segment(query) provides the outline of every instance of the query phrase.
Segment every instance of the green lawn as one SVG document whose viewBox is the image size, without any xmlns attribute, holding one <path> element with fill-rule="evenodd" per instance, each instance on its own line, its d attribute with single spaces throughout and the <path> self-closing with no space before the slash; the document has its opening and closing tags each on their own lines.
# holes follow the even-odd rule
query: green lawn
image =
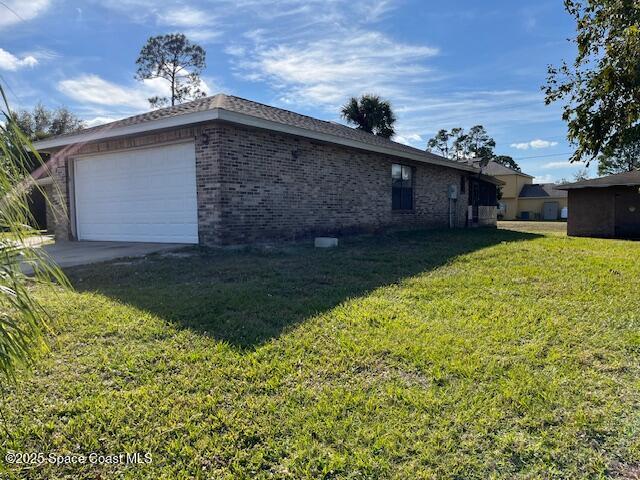
<svg viewBox="0 0 640 480">
<path fill-rule="evenodd" d="M 560 221 L 553 222 L 545 221 L 519 221 L 499 221 L 498 224 L 499 228 L 517 231 L 530 233 L 553 234 L 566 235 L 567 231 L 567 223 Z"/>
<path fill-rule="evenodd" d="M 500 229 L 445 232 L 417 232 L 345 239 L 337 250 L 317 250 L 307 246 L 235 250 L 188 250 L 180 254 L 69 269 L 76 292 L 44 297 L 56 320 L 50 352 L 6 394 L 3 410 L 11 436 L 2 440 L 2 452 L 89 453 L 151 452 L 152 464 L 11 467 L 0 462 L 0 478 L 169 478 L 452 478 L 635 478 L 640 469 L 640 243 L 574 238 Z"/>
</svg>

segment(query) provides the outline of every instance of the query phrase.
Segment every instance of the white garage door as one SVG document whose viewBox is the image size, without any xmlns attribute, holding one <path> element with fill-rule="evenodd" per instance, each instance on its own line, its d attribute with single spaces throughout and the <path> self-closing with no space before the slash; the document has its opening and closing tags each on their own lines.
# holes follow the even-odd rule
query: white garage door
<svg viewBox="0 0 640 480">
<path fill-rule="evenodd" d="M 90 156 L 77 158 L 75 162 L 75 197 L 77 236 L 81 240 L 126 241 L 182 243 L 198 243 L 195 149 L 193 142 L 158 147 Z"/>
</svg>

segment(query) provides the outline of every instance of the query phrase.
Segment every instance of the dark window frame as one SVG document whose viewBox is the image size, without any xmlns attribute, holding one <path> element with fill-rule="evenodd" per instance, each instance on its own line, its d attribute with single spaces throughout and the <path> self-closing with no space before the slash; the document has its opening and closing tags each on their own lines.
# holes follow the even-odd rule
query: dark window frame
<svg viewBox="0 0 640 480">
<path fill-rule="evenodd" d="M 415 203 L 414 199 L 415 175 L 415 168 L 409 165 L 393 163 L 391 167 L 392 192 L 392 211 L 397 212 L 413 212 Z M 399 177 L 397 174 L 399 168 Z M 407 171 L 409 178 L 407 179 Z"/>
</svg>

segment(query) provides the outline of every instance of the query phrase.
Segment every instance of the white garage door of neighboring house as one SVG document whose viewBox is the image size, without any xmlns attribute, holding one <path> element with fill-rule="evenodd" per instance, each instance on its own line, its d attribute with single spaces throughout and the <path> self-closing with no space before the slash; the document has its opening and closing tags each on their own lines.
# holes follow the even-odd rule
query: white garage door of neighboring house
<svg viewBox="0 0 640 480">
<path fill-rule="evenodd" d="M 195 149 L 193 142 L 150 148 L 79 157 L 75 160 L 74 169 L 75 207 L 78 240 L 126 241 L 182 243 L 198 243 Z"/>
</svg>

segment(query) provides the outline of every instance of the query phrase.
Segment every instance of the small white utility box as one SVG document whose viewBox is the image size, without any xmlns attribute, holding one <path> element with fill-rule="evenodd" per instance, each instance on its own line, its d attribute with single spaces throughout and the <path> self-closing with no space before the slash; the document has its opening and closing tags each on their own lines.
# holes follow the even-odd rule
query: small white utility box
<svg viewBox="0 0 640 480">
<path fill-rule="evenodd" d="M 452 184 L 448 186 L 448 198 L 451 200 L 457 200 L 458 198 L 458 189 L 457 185 L 453 184 Z"/>
<path fill-rule="evenodd" d="M 315 240 L 315 247 L 320 248 L 333 248 L 338 246 L 338 239 L 333 237 L 316 237 Z"/>
</svg>

